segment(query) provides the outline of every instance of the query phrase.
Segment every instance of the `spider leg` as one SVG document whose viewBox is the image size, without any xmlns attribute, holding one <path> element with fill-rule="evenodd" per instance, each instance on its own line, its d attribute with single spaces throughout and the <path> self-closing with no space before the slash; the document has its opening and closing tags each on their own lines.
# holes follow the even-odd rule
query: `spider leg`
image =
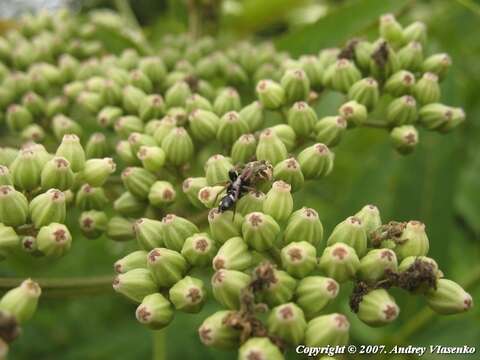
<svg viewBox="0 0 480 360">
<path fill-rule="evenodd" d="M 221 191 L 218 192 L 215 197 L 213 204 L 217 204 L 218 199 L 220 195 L 221 194 L 228 188 L 229 184 L 226 184 Z"/>
</svg>

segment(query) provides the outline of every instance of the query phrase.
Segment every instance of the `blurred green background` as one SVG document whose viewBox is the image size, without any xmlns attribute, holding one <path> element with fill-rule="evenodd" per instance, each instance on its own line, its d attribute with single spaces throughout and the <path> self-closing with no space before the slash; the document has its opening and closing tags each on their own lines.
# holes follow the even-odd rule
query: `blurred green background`
<svg viewBox="0 0 480 360">
<path fill-rule="evenodd" d="M 420 133 L 420 144 L 414 154 L 403 158 L 391 149 L 387 135 L 383 130 L 363 129 L 349 131 L 343 143 L 336 150 L 336 163 L 332 175 L 309 186 L 308 190 L 297 197 L 297 202 L 317 209 L 328 234 L 336 224 L 370 202 L 380 207 L 383 221 L 416 219 L 426 223 L 431 245 L 430 256 L 436 259 L 446 276 L 467 285 L 476 302 L 480 303 L 479 273 L 480 269 L 480 143 L 480 53 L 480 3 L 473 0 L 408 1 L 404 0 L 309 1 L 289 0 L 224 0 L 220 19 L 221 33 L 228 39 L 271 39 L 281 48 L 295 55 L 318 52 L 321 48 L 343 45 L 347 39 L 356 36 L 375 37 L 378 15 L 392 11 L 403 25 L 415 20 L 425 21 L 429 29 L 428 53 L 446 51 L 451 55 L 454 65 L 442 86 L 444 103 L 463 107 L 467 114 L 467 124 L 447 136 L 424 132 Z M 134 320 L 135 305 L 129 303 L 122 297 L 107 289 L 100 293 L 83 296 L 41 298 L 40 309 L 11 350 L 11 359 L 59 360 L 88 359 L 148 359 L 152 357 L 152 334 Z M 421 299 L 398 293 L 396 297 L 401 309 L 401 316 L 393 325 L 379 329 L 368 328 L 352 316 L 351 342 L 361 344 L 464 345 L 477 346 L 477 353 L 469 359 L 480 359 L 480 306 L 465 314 L 446 317 L 433 316 Z M 39 260 L 18 259 L 0 264 L 0 276 L 32 277 L 91 276 L 112 274 L 112 263 L 131 249 L 133 245 L 117 244 L 102 238 L 94 241 L 76 236 L 71 253 L 56 262 Z M 187 31 L 187 3 L 178 0 L 131 0 L 132 10 L 154 47 L 165 33 Z M 203 318 L 214 310 L 211 303 L 202 313 L 194 316 L 179 314 L 166 332 L 167 359 L 233 359 L 235 354 L 208 349 L 201 345 L 196 331 Z M 124 1 L 87 0 L 73 4 L 81 12 L 98 7 L 122 8 Z M 336 108 L 338 99 L 326 97 L 317 106 L 320 114 L 331 114 Z M 351 314 L 347 306 L 348 289 L 344 289 L 344 301 L 336 302 L 329 310 Z M 461 357 L 456 355 L 440 357 L 456 359 Z M 435 355 L 426 355 L 424 359 L 435 359 Z M 120 41 L 119 48 L 129 45 Z M 109 34 L 104 34 L 105 41 L 109 41 Z"/>
</svg>

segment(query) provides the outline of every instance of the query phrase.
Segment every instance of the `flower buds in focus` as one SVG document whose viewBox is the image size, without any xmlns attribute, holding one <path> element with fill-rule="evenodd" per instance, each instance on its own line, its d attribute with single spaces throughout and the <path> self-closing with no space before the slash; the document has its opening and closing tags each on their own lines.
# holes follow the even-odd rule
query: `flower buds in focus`
<svg viewBox="0 0 480 360">
<path fill-rule="evenodd" d="M 350 323 L 344 315 L 337 313 L 319 316 L 309 321 L 307 327 L 305 334 L 305 345 L 310 346 L 321 347 L 325 346 L 346 345 L 349 339 L 349 335 Z"/>
<path fill-rule="evenodd" d="M 30 279 L 26 279 L 19 286 L 8 291 L 0 300 L 0 311 L 4 311 L 13 316 L 18 323 L 23 323 L 31 318 L 34 314 L 37 308 L 38 300 L 41 294 L 41 289 L 38 284 Z"/>
<path fill-rule="evenodd" d="M 377 327 L 386 325 L 396 319 L 400 311 L 392 296 L 389 295 L 385 289 L 376 289 L 369 292 L 362 297 L 357 314 L 360 320 L 370 326 Z"/>
<path fill-rule="evenodd" d="M 171 305 L 169 301 L 162 295 L 158 293 L 153 293 L 145 296 L 136 310 L 136 319 L 141 323 L 146 325 L 150 328 L 156 330 L 163 328 L 169 324 L 172 321 L 174 313 Z"/>
<path fill-rule="evenodd" d="M 169 291 L 169 298 L 177 310 L 183 311 L 189 313 L 196 313 L 201 310 L 206 299 L 206 290 L 202 281 L 198 279 L 188 276 L 179 281 L 174 285 L 173 285 Z"/>
</svg>

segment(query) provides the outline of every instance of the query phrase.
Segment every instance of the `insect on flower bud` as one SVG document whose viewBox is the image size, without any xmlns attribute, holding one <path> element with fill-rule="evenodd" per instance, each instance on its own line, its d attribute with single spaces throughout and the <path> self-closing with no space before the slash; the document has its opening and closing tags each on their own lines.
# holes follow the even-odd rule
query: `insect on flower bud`
<svg viewBox="0 0 480 360">
<path fill-rule="evenodd" d="M 283 181 L 286 183 L 290 184 L 291 188 L 293 192 L 300 190 L 303 186 L 304 182 L 304 177 L 298 162 L 295 158 L 291 157 L 280 162 L 274 167 L 273 175 L 274 179 Z"/>
<path fill-rule="evenodd" d="M 367 120 L 368 114 L 366 106 L 363 105 L 354 100 L 344 103 L 338 110 L 338 114 L 344 118 L 347 122 L 347 126 L 361 125 Z"/>
<path fill-rule="evenodd" d="M 280 305 L 272 309 L 267 321 L 267 326 L 270 334 L 277 336 L 288 343 L 295 345 L 301 343 L 304 337 L 307 323 L 302 309 L 294 303 L 290 302 L 285 304 Z"/>
<path fill-rule="evenodd" d="M 438 77 L 435 73 L 426 72 L 416 83 L 413 89 L 413 93 L 418 102 L 423 105 L 438 102 L 440 98 L 441 92 L 440 87 L 438 81 Z"/>
<path fill-rule="evenodd" d="M 409 221 L 406 226 L 394 250 L 396 251 L 397 257 L 401 260 L 409 256 L 423 256 L 427 255 L 429 248 L 429 241 L 427 235 L 425 231 L 425 225 L 418 221 Z"/>
<path fill-rule="evenodd" d="M 108 217 L 104 212 L 96 210 L 92 210 L 81 213 L 79 221 L 79 225 L 80 229 L 84 235 L 88 238 L 94 239 L 100 237 L 105 231 L 107 227 L 108 221 Z"/>
<path fill-rule="evenodd" d="M 240 331 L 228 325 L 225 321 L 233 312 L 224 310 L 216 312 L 212 315 L 206 318 L 198 329 L 199 336 L 201 341 L 204 345 L 220 349 L 230 349 L 238 346 L 239 343 Z"/>
<path fill-rule="evenodd" d="M 360 80 L 353 84 L 348 91 L 348 97 L 350 100 L 354 100 L 360 104 L 364 105 L 368 109 L 373 109 L 378 102 L 379 98 L 379 94 L 378 83 L 375 79 L 368 77 Z"/>
<path fill-rule="evenodd" d="M 53 222 L 48 225 L 41 227 L 38 233 L 37 238 L 37 246 L 39 251 L 45 255 L 54 258 L 62 256 L 71 248 L 72 237 L 68 229 L 65 225 Z"/>
<path fill-rule="evenodd" d="M 207 142 L 215 138 L 219 127 L 220 120 L 216 114 L 209 110 L 199 109 L 201 108 L 197 108 L 191 111 L 188 119 L 189 123 L 189 128 L 191 131 L 194 138 L 202 142 Z"/>
<path fill-rule="evenodd" d="M 406 124 L 410 124 L 416 122 L 417 118 L 417 104 L 414 97 L 407 95 L 401 97 L 394 100 L 388 105 L 386 118 L 388 123 L 392 126 L 397 126 Z"/>
<path fill-rule="evenodd" d="M 305 334 L 305 344 L 308 346 L 322 347 L 326 346 L 347 345 L 349 338 L 349 334 L 350 324 L 348 320 L 344 315 L 337 313 L 333 313 L 331 314 L 319 316 L 309 321 L 307 327 Z"/>
<path fill-rule="evenodd" d="M 296 294 L 296 302 L 303 310 L 307 318 L 311 318 L 317 315 L 334 299 L 337 297 L 340 288 L 338 283 L 333 279 L 320 276 L 308 276 L 299 281 L 295 294 Z"/>
<path fill-rule="evenodd" d="M 167 157 L 167 161 L 176 166 L 182 165 L 189 161 L 192 157 L 194 152 L 194 146 L 192 141 L 189 135 L 185 129 L 181 127 L 178 127 L 173 129 L 166 135 L 162 141 L 161 146 L 165 152 Z"/>
<path fill-rule="evenodd" d="M 284 360 L 284 357 L 278 347 L 271 342 L 267 337 L 252 337 L 243 344 L 239 349 L 238 360 L 248 360 L 252 359 L 265 360 Z"/>
<path fill-rule="evenodd" d="M 380 280 L 384 279 L 386 270 L 397 272 L 397 258 L 395 254 L 392 250 L 388 249 L 373 249 L 368 252 L 365 256 L 361 258 L 359 267 L 358 272 L 358 277 L 362 280 L 368 283 L 374 284 Z"/>
<path fill-rule="evenodd" d="M 140 268 L 136 268 L 122 274 L 118 274 L 113 281 L 113 289 L 117 292 L 123 295 L 129 299 L 137 303 L 141 303 L 143 299 L 147 296 L 158 292 L 158 287 L 153 278 L 152 274 L 148 269 Z"/>
<path fill-rule="evenodd" d="M 293 129 L 298 136 L 303 137 L 307 137 L 311 132 L 314 126 L 317 121 L 317 116 L 315 112 L 305 101 L 299 101 L 294 103 L 290 109 L 289 109 L 287 117 L 288 123 Z"/>
<path fill-rule="evenodd" d="M 361 257 L 366 253 L 367 245 L 367 236 L 365 227 L 362 221 L 358 217 L 351 216 L 346 219 L 337 225 L 333 230 L 327 242 L 328 247 L 339 242 L 344 243 L 355 249 L 356 254 Z"/>
<path fill-rule="evenodd" d="M 200 189 L 201 189 L 207 186 L 207 182 L 206 178 L 202 177 L 192 177 L 185 179 L 182 185 L 182 189 L 184 193 L 190 202 L 195 206 L 200 208 L 204 206 L 203 205 L 198 196 Z"/>
<path fill-rule="evenodd" d="M 393 297 L 384 289 L 376 289 L 369 292 L 362 297 L 357 314 L 358 318 L 367 325 L 374 327 L 384 326 L 394 321 L 397 317 L 400 311 L 400 310 Z"/>
<path fill-rule="evenodd" d="M 232 147 L 231 154 L 231 159 L 234 164 L 246 163 L 255 156 L 257 144 L 254 134 L 244 134 L 239 137 L 235 142 Z"/>
<path fill-rule="evenodd" d="M 255 101 L 250 104 L 244 107 L 239 111 L 239 115 L 242 120 L 246 122 L 250 131 L 253 132 L 261 129 L 264 121 L 264 111 L 262 103 L 259 101 Z"/>
<path fill-rule="evenodd" d="M 226 241 L 219 249 L 216 256 L 213 259 L 212 263 L 214 270 L 226 269 L 229 270 L 237 270 L 242 271 L 248 269 L 252 264 L 252 255 L 249 251 L 247 245 L 244 240 L 240 237 L 235 237 Z"/>
<path fill-rule="evenodd" d="M 305 207 L 302 208 L 292 213 L 285 228 L 283 241 L 285 245 L 298 240 L 296 239 L 301 239 L 310 243 L 316 248 L 321 244 L 323 237 L 323 227 L 317 212 L 313 209 Z"/>
<path fill-rule="evenodd" d="M 146 250 L 150 250 L 164 245 L 164 241 L 163 226 L 162 222 L 157 220 L 144 218 L 139 218 L 141 219 L 136 220 L 132 227 L 133 229 L 134 235 L 140 247 Z"/>
<path fill-rule="evenodd" d="M 258 82 L 256 88 L 256 92 L 259 100 L 262 105 L 267 109 L 271 110 L 275 110 L 279 108 L 284 104 L 286 96 L 283 87 L 278 84 L 272 80 L 262 80 Z"/>
<path fill-rule="evenodd" d="M 297 242 L 292 242 L 286 246 L 281 251 L 281 259 L 283 268 L 291 275 L 297 278 L 302 278 L 312 272 L 317 265 L 316 250 L 314 246 L 305 241 L 301 241 Z"/>
<path fill-rule="evenodd" d="M 269 215 L 259 212 L 253 212 L 246 215 L 242 227 L 242 231 L 243 237 L 249 246 L 258 251 L 263 251 L 267 250 L 273 246 L 277 239 L 277 237 L 280 232 L 280 228 L 276 221 Z"/>
<path fill-rule="evenodd" d="M 179 252 L 182 249 L 185 239 L 200 231 L 199 230 L 198 227 L 187 219 L 177 216 L 173 214 L 167 214 L 162 220 L 164 240 L 163 239 L 165 246 L 169 249 L 174 250 Z"/>
<path fill-rule="evenodd" d="M 208 234 L 204 233 L 196 233 L 186 239 L 181 251 L 182 256 L 188 261 L 190 265 L 203 267 L 211 264 L 212 259 L 216 253 L 216 247 L 214 241 L 210 238 Z"/>
<path fill-rule="evenodd" d="M 73 172 L 78 172 L 84 169 L 85 163 L 85 155 L 84 150 L 80 143 L 80 140 L 78 136 L 73 134 L 64 135 L 61 143 L 57 149 L 56 156 L 63 157 L 69 161 L 71 168 Z"/>
<path fill-rule="evenodd" d="M 398 152 L 402 154 L 408 154 L 412 152 L 415 148 L 418 143 L 418 133 L 414 126 L 408 125 L 404 125 L 397 127 L 393 128 L 390 135 L 393 145 Z"/>
<path fill-rule="evenodd" d="M 250 282 L 250 276 L 240 271 L 221 269 L 214 273 L 211 280 L 212 289 L 214 298 L 223 306 L 229 309 L 238 309 L 240 305 L 240 295 L 242 291 Z"/>
<path fill-rule="evenodd" d="M 156 181 L 156 177 L 145 169 L 138 167 L 128 167 L 121 173 L 121 178 L 124 185 L 130 193 L 142 199 L 147 199 L 151 187 L 154 183 Z"/>
<path fill-rule="evenodd" d="M 169 297 L 175 308 L 178 310 L 189 313 L 198 313 L 202 309 L 206 299 L 207 293 L 203 283 L 200 279 L 194 278 L 189 276 L 188 275 L 171 287 L 169 293 Z"/>
<path fill-rule="evenodd" d="M 272 187 L 266 195 L 263 205 L 263 209 L 264 213 L 271 216 L 278 222 L 282 222 L 288 219 L 293 209 L 293 198 L 291 194 L 291 186 L 287 183 L 281 180 L 280 180 L 273 183 Z"/>
<path fill-rule="evenodd" d="M 354 278 L 360 264 L 358 257 L 353 248 L 343 243 L 336 243 L 327 247 L 326 247 L 319 261 L 319 267 L 327 276 L 336 280 L 337 282 L 342 283 L 350 279 Z"/>
<path fill-rule="evenodd" d="M 265 160 L 269 162 L 273 165 L 275 165 L 279 162 L 287 158 L 288 155 L 286 146 L 284 144 L 272 129 L 266 129 L 261 133 L 256 151 L 256 156 L 258 160 Z"/>
<path fill-rule="evenodd" d="M 379 30 L 380 36 L 396 47 L 401 46 L 405 41 L 405 39 L 402 26 L 398 22 L 393 14 L 385 14 L 380 17 Z"/>
<path fill-rule="evenodd" d="M 173 320 L 174 312 L 170 303 L 161 293 L 153 293 L 145 296 L 136 310 L 136 320 L 152 329 L 157 330 L 164 328 Z"/>
<path fill-rule="evenodd" d="M 107 225 L 106 236 L 115 241 L 127 241 L 131 240 L 135 238 L 135 234 L 133 230 L 133 224 L 131 220 L 119 216 L 115 216 L 110 219 Z"/>
<path fill-rule="evenodd" d="M 154 248 L 148 253 L 147 260 L 147 267 L 151 272 L 157 284 L 161 287 L 170 287 L 181 279 L 184 275 L 187 269 L 188 265 L 182 255 L 175 251 L 164 248 Z"/>
<path fill-rule="evenodd" d="M 172 184 L 166 181 L 156 181 L 152 186 L 149 193 L 148 197 L 149 203 L 156 207 L 161 208 L 165 206 L 174 202 L 176 197 L 176 192 Z"/>
<path fill-rule="evenodd" d="M 57 189 L 49 189 L 48 191 L 35 197 L 30 203 L 29 208 L 31 219 L 37 229 L 38 228 L 56 222 L 63 223 L 66 215 L 66 205 L 65 196 L 63 192 Z"/>
<path fill-rule="evenodd" d="M 440 314 L 447 315 L 461 313 L 467 311 L 474 306 L 472 296 L 468 293 L 458 284 L 451 280 L 445 279 L 439 279 L 437 282 L 437 288 L 429 291 L 426 295 L 427 304 L 431 309 Z"/>
<path fill-rule="evenodd" d="M 317 142 L 322 143 L 330 147 L 336 146 L 340 141 L 347 127 L 347 121 L 341 116 L 328 116 L 321 119 L 315 124 L 316 138 Z"/>
<path fill-rule="evenodd" d="M 210 232 L 213 238 L 217 241 L 222 244 L 227 240 L 233 237 L 241 236 L 242 226 L 244 219 L 240 214 L 236 214 L 233 217 L 233 212 L 231 211 L 220 212 L 216 207 L 209 212 L 208 217 Z M 244 233 L 245 239 L 249 244 L 248 240 Z"/>
<path fill-rule="evenodd" d="M 30 279 L 26 279 L 19 286 L 8 291 L 0 300 L 0 311 L 5 312 L 14 317 L 17 322 L 21 324 L 32 318 L 37 308 L 38 300 L 42 292 L 40 286 L 35 282 Z"/>
<path fill-rule="evenodd" d="M 297 159 L 300 164 L 302 172 L 305 178 L 305 179 L 320 178 L 329 174 L 333 168 L 334 154 L 329 150 L 327 146 L 321 143 L 318 143 L 306 148 L 298 155 Z"/>
<path fill-rule="evenodd" d="M 132 252 L 122 258 L 118 260 L 114 264 L 114 269 L 117 274 L 122 274 L 134 269 L 141 268 L 147 269 L 147 252 L 143 250 L 138 250 L 133 252 Z"/>
</svg>

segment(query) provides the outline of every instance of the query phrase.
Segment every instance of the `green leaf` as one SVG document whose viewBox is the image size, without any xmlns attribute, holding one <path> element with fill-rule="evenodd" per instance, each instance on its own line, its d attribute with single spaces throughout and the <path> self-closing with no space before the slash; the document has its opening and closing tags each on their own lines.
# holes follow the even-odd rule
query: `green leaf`
<svg viewBox="0 0 480 360">
<path fill-rule="evenodd" d="M 315 23 L 307 26 L 299 30 L 288 33 L 277 40 L 276 44 L 280 49 L 289 51 L 295 56 L 305 53 L 314 53 L 325 47 L 337 46 L 353 36 L 357 35 L 366 28 L 377 20 L 379 16 L 385 13 L 397 13 L 411 2 L 407 0 L 386 1 L 384 0 L 357 0 L 359 1 L 350 2 L 338 8 Z"/>
</svg>

